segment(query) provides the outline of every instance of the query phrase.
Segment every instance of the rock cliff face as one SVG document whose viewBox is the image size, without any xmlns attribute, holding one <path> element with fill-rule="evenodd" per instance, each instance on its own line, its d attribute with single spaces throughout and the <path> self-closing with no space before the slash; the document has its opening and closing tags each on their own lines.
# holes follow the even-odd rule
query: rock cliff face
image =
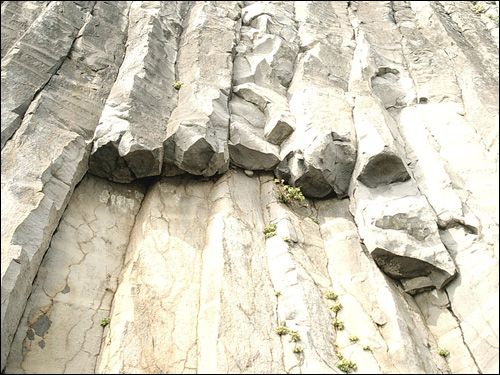
<svg viewBox="0 0 500 375">
<path fill-rule="evenodd" d="M 408 1 L 336 2 L 2 1 L 1 152 L 1 368 L 6 373 L 403 373 L 499 373 L 499 75 L 498 2 Z"/>
</svg>

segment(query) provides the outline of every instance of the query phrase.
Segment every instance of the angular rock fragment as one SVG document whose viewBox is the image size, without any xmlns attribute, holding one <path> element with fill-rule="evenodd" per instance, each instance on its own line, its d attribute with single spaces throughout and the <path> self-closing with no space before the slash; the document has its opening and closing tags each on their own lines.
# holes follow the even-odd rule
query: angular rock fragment
<svg viewBox="0 0 500 375">
<path fill-rule="evenodd" d="M 398 149 L 386 123 L 386 118 L 376 100 L 372 96 L 359 95 L 356 99 L 353 113 L 358 143 L 358 159 L 355 174 L 358 180 L 370 188 L 374 188 L 396 182 L 403 182 L 409 179 L 410 176 L 402 159 L 399 155 Z M 387 121 L 392 120 L 387 117 Z"/>
<path fill-rule="evenodd" d="M 453 261 L 440 239 L 437 224 L 437 219 L 424 196 L 420 194 L 413 179 L 402 183 L 395 183 L 371 189 L 359 183 L 355 184 L 355 189 L 352 202 L 353 211 L 359 228 L 361 238 L 375 261 L 386 274 L 396 279 L 414 279 L 423 280 L 427 288 L 431 285 L 439 290 L 452 280 L 457 271 Z"/>
<path fill-rule="evenodd" d="M 182 31 L 181 8 L 176 2 L 138 2 L 132 4 L 129 15 L 130 23 L 128 34 L 129 45 L 118 77 L 107 100 L 94 136 L 94 142 L 89 169 L 93 174 L 119 182 L 129 182 L 136 178 L 160 175 L 163 163 L 163 142 L 166 136 L 166 128 L 168 119 L 177 102 L 177 91 L 172 85 L 175 80 L 175 66 L 179 39 Z"/>
<path fill-rule="evenodd" d="M 236 165 L 249 170 L 272 170 L 279 162 L 279 152 L 278 147 L 268 142 L 263 138 L 265 117 L 258 107 L 253 104 L 234 95 L 230 103 L 231 118 L 230 137 L 228 144 L 231 161 Z"/>
<path fill-rule="evenodd" d="M 280 145 L 295 129 L 295 117 L 289 112 L 287 98 L 270 89 L 265 88 L 252 83 L 245 83 L 234 88 L 233 92 L 237 95 L 249 102 L 257 106 L 260 110 L 264 112 L 266 116 L 266 123 L 264 127 L 264 135 L 267 141 L 273 144 Z"/>
</svg>

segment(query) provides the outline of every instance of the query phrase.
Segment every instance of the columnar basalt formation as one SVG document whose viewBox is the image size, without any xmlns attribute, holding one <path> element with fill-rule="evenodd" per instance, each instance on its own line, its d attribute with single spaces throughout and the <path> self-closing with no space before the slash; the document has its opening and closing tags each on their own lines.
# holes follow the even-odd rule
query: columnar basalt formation
<svg viewBox="0 0 500 375">
<path fill-rule="evenodd" d="M 384 2 L 146 1 L 122 2 L 2 1 L 2 23 L 1 368 L 4 373 L 343 373 L 499 373 L 499 125 L 498 6 L 496 2 Z"/>
</svg>

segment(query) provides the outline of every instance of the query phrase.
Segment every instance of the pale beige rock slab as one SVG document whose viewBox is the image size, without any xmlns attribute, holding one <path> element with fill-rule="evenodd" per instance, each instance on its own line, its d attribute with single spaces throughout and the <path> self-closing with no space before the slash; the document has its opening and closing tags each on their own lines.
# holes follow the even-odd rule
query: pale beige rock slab
<svg viewBox="0 0 500 375">
<path fill-rule="evenodd" d="M 96 5 L 96 13 L 101 15 L 90 18 L 81 31 L 80 36 L 73 46 L 70 59 L 65 60 L 57 74 L 53 76 L 31 105 L 18 131 L 2 151 L 2 224 L 2 286 L 2 369 L 9 351 L 9 347 L 25 305 L 33 280 L 59 220 L 75 186 L 86 172 L 91 138 L 98 120 L 98 115 L 117 73 L 123 54 L 123 38 L 127 20 L 125 16 L 129 6 L 126 2 L 102 3 Z M 93 38 L 96 23 L 104 31 L 105 38 Z M 107 65 L 107 69 L 95 71 L 99 64 Z"/>
<path fill-rule="evenodd" d="M 108 317 L 114 293 L 116 288 L 131 230 L 144 195 L 144 188 L 139 185 L 120 185 L 87 175 L 74 191 L 38 272 L 22 319 L 13 342 L 6 368 L 6 373 L 94 373 L 97 357 L 100 351 L 103 328 L 100 324 L 103 318 Z"/>
</svg>

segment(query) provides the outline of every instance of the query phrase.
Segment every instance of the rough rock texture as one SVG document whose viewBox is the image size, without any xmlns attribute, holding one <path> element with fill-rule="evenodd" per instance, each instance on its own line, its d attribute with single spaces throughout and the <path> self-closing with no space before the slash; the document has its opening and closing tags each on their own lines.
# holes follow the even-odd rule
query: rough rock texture
<svg viewBox="0 0 500 375">
<path fill-rule="evenodd" d="M 351 361 L 357 373 L 499 373 L 499 105 L 498 2 L 302 2 L 184 2 L 150 1 L 120 2 L 1 2 L 2 25 L 1 370 L 6 373 L 343 373 L 342 359 Z M 288 199 L 300 187 L 306 199 Z M 450 351 L 448 358 L 439 354 L 440 348 Z"/>
</svg>

